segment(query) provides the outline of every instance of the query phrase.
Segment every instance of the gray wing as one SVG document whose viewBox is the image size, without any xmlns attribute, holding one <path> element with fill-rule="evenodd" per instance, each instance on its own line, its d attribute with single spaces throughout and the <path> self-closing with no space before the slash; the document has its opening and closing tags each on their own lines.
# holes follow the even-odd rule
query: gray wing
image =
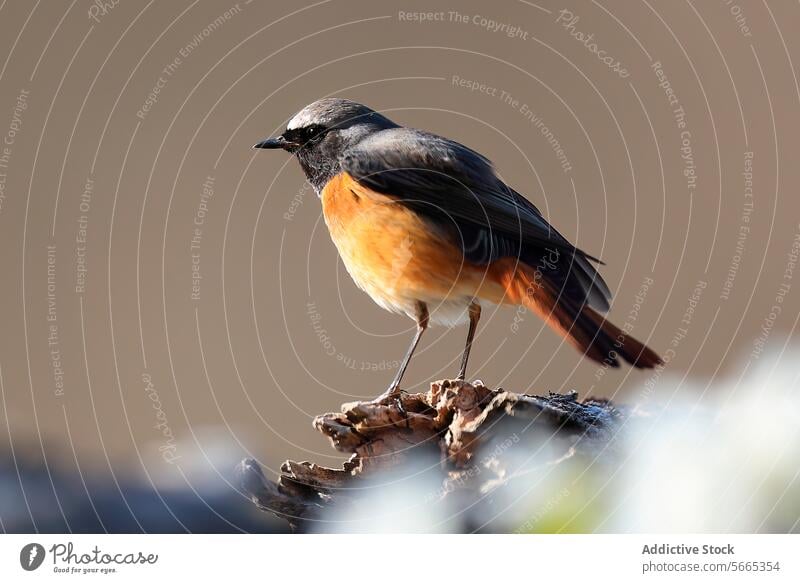
<svg viewBox="0 0 800 583">
<path fill-rule="evenodd" d="M 558 250 L 560 259 L 556 273 L 549 273 L 567 296 L 602 311 L 608 311 L 611 294 L 605 283 L 589 261 L 599 261 L 571 244 L 547 222 L 535 206 L 497 177 L 490 162 L 483 156 L 461 144 L 433 134 L 407 128 L 395 128 L 377 132 L 344 152 L 340 160 L 342 169 L 364 186 L 391 197 L 451 233 L 469 261 L 483 265 L 504 257 L 514 257 L 534 267 L 550 248 Z"/>
</svg>

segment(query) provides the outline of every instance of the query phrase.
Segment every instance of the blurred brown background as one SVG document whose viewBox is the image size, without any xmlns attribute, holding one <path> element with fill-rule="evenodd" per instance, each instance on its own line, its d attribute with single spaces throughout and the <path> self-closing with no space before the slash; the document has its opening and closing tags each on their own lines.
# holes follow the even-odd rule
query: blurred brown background
<svg viewBox="0 0 800 583">
<path fill-rule="evenodd" d="M 616 296 L 609 316 L 668 357 L 667 368 L 654 372 L 598 369 L 526 313 L 517 324 L 513 308 L 484 314 L 469 376 L 522 392 L 573 390 L 633 402 L 671 397 L 658 389 L 667 376 L 690 379 L 701 387 L 719 375 L 737 375 L 758 362 L 763 342 L 780 350 L 797 325 L 800 280 L 793 279 L 800 225 L 799 92 L 794 63 L 800 63 L 799 6 L 789 2 L 414 2 L 229 3 L 225 2 L 8 2 L 0 7 L 0 186 L 2 407 L 0 445 L 49 456 L 48 465 L 117 475 L 143 472 L 159 487 L 191 484 L 211 466 L 224 475 L 241 456 L 252 455 L 273 471 L 286 458 L 331 462 L 338 457 L 311 427 L 311 418 L 350 399 L 382 393 L 410 339 L 412 322 L 382 311 L 350 281 L 327 234 L 316 197 L 294 161 L 283 154 L 252 151 L 251 144 L 279 130 L 297 109 L 325 95 L 343 96 L 365 103 L 399 122 L 455 138 L 489 156 L 507 181 L 530 198 L 567 237 L 608 264 L 600 270 Z M 405 380 L 406 389 L 454 374 L 466 331 L 434 329 L 424 340 Z M 418 22 L 416 12 L 435 13 Z"/>
</svg>

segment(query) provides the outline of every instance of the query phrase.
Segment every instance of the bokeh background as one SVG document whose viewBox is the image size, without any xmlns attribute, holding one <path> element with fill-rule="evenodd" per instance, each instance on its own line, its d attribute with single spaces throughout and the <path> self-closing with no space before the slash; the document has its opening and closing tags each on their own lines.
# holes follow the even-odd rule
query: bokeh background
<svg viewBox="0 0 800 583">
<path fill-rule="evenodd" d="M 346 401 L 379 394 L 389 382 L 414 330 L 411 321 L 383 312 L 351 283 L 326 232 L 319 203 L 294 161 L 283 153 L 253 151 L 251 144 L 278 131 L 299 108 L 325 95 L 361 101 L 401 123 L 453 137 L 491 157 L 504 179 L 531 199 L 563 234 L 608 264 L 600 270 L 616 296 L 609 317 L 667 356 L 667 366 L 655 371 L 605 370 L 576 353 L 532 316 L 505 309 L 483 314 L 469 376 L 519 392 L 577 391 L 645 407 L 686 392 L 692 406 L 704 406 L 724 392 L 730 399 L 766 354 L 787 366 L 798 359 L 790 344 L 800 313 L 797 267 L 800 245 L 800 116 L 798 3 L 762 1 L 449 1 L 189 2 L 4 0 L 0 6 L 0 318 L 0 488 L 2 530 L 283 529 L 283 523 L 253 511 L 232 480 L 231 469 L 244 456 L 257 458 L 271 475 L 287 457 L 336 465 L 341 459 L 311 427 L 311 418 Z M 465 331 L 436 329 L 426 335 L 406 377 L 406 389 L 455 374 Z"/>
</svg>

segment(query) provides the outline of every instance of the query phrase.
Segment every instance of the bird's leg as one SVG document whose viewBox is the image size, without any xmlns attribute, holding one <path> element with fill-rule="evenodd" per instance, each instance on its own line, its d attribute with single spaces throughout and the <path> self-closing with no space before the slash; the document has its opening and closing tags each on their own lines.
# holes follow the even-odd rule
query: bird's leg
<svg viewBox="0 0 800 583">
<path fill-rule="evenodd" d="M 417 325 L 417 329 L 414 337 L 402 362 L 392 382 L 388 388 L 378 399 L 379 400 L 390 397 L 395 397 L 399 392 L 399 386 L 413 354 L 422 336 L 428 325 L 429 314 L 426 304 L 422 302 L 417 302 L 417 309 L 415 318 Z"/>
<path fill-rule="evenodd" d="M 456 380 L 465 380 L 467 364 L 477 326 L 481 313 L 481 306 L 476 302 L 472 302 L 469 307 L 469 320 L 470 318 L 468 333 L 461 361 L 460 370 Z"/>
</svg>

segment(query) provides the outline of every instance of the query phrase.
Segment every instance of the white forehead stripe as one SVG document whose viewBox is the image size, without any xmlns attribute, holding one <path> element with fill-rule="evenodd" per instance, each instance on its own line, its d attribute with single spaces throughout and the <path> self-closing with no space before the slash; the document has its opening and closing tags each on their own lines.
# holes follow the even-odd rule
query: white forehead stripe
<svg viewBox="0 0 800 583">
<path fill-rule="evenodd" d="M 304 127 L 310 124 L 311 120 L 308 112 L 304 109 L 297 113 L 288 123 L 286 128 L 290 130 L 299 128 Z"/>
</svg>

